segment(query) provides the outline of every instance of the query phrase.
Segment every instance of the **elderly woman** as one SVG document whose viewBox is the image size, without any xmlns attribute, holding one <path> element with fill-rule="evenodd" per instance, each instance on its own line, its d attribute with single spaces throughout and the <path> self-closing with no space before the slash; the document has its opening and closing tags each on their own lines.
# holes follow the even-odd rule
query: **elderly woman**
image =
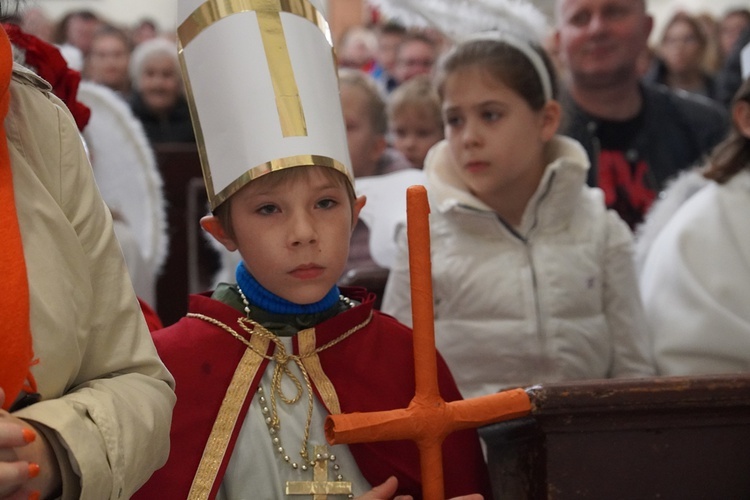
<svg viewBox="0 0 750 500">
<path fill-rule="evenodd" d="M 153 143 L 178 142 L 194 142 L 195 140 L 187 102 L 184 96 L 184 89 L 181 78 L 176 45 L 172 42 L 159 37 L 142 43 L 134 50 L 131 59 L 130 72 L 133 89 L 130 100 L 131 107 L 135 115 L 142 123 L 149 139 Z"/>
</svg>

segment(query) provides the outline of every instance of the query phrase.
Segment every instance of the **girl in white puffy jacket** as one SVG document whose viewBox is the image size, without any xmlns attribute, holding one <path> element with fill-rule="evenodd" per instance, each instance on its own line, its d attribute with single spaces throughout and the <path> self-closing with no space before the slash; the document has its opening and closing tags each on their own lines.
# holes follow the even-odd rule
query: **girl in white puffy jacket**
<svg viewBox="0 0 750 500">
<path fill-rule="evenodd" d="M 585 186 L 588 163 L 584 149 L 574 140 L 556 135 L 562 112 L 554 97 L 555 87 L 551 63 L 540 48 L 508 35 L 479 35 L 454 47 L 438 68 L 436 83 L 442 102 L 446 139 L 433 148 L 424 163 L 430 200 L 436 342 L 466 398 L 486 394 L 511 386 L 526 386 L 542 382 L 596 378 L 653 376 L 651 349 L 633 265 L 631 232 L 617 214 L 606 209 L 601 190 Z M 390 273 L 382 310 L 411 325 L 409 280 L 405 230 L 400 232 L 400 254 Z"/>
</svg>

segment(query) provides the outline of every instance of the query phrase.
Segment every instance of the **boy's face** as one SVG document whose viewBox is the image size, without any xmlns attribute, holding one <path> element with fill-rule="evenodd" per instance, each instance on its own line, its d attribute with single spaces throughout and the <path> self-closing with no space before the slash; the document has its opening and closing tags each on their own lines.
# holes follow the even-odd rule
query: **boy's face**
<svg viewBox="0 0 750 500">
<path fill-rule="evenodd" d="M 414 106 L 407 106 L 392 115 L 390 126 L 393 137 L 393 146 L 402 153 L 414 167 L 422 168 L 429 149 L 436 143 L 443 139 L 443 128 L 442 123 L 427 111 Z"/>
<path fill-rule="evenodd" d="M 342 85 L 340 91 L 341 101 L 347 136 L 347 142 L 351 160 L 354 177 L 364 177 L 376 174 L 378 160 L 385 150 L 386 142 L 384 135 L 376 132 L 373 127 L 371 115 L 372 111 L 368 109 L 367 96 L 363 89 L 350 85 Z"/>
<path fill-rule="evenodd" d="M 269 291 L 296 304 L 309 304 L 321 300 L 340 278 L 347 261 L 351 232 L 360 210 L 364 204 L 364 198 L 358 198 L 352 207 L 346 187 L 322 172 L 326 167 L 299 167 L 306 171 L 300 175 L 293 175 L 280 182 L 264 182 L 273 173 L 252 182 L 233 195 L 230 207 L 234 238 L 227 237 L 218 224 L 212 224 L 206 220 L 218 221 L 214 216 L 205 217 L 202 225 L 230 251 L 238 250 L 250 274 Z"/>
</svg>

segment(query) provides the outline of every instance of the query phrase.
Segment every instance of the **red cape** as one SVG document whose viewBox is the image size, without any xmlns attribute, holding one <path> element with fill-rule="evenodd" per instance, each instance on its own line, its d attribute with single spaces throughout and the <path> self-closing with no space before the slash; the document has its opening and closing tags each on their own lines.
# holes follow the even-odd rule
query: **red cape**
<svg viewBox="0 0 750 500">
<path fill-rule="evenodd" d="M 220 328 L 197 318 L 185 317 L 175 324 L 153 334 L 159 354 L 176 380 L 177 399 L 171 430 L 171 449 L 167 464 L 155 474 L 134 498 L 186 499 L 227 387 L 245 350 L 245 345 Z M 415 390 L 411 331 L 391 317 L 373 310 L 375 296 L 360 289 L 345 289 L 344 294 L 363 303 L 320 324 L 315 329 L 317 346 L 325 344 L 366 319 L 372 311 L 373 317 L 369 325 L 341 342 L 319 353 L 320 364 L 335 387 L 342 413 L 377 411 L 408 407 Z M 411 440 L 348 445 L 364 477 L 375 487 L 394 474 L 399 480 L 399 493 L 421 498 L 419 455 L 416 445 Z M 490 485 L 476 430 L 455 432 L 444 441 L 443 450 L 446 484 L 445 493 L 449 497 L 480 492 L 491 500 Z M 189 311 L 212 317 L 242 333 L 237 321 L 241 316 L 238 311 L 205 295 L 193 295 L 190 299 Z M 215 498 L 252 396 L 246 398 L 210 495 Z M 441 394 L 446 401 L 460 399 L 460 394 L 443 360 L 439 358 L 439 382 Z M 249 396 L 255 393 L 269 361 L 264 360 L 248 391 Z M 294 353 L 298 353 L 297 338 L 294 338 Z M 321 400 L 318 388 L 314 386 L 317 398 Z"/>
</svg>

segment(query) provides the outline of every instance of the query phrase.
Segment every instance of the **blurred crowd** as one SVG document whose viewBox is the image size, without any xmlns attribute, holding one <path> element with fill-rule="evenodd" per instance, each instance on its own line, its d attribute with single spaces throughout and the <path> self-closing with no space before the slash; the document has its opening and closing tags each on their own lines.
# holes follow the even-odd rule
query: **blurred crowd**
<svg viewBox="0 0 750 500">
<path fill-rule="evenodd" d="M 161 30 L 155 21 L 145 18 L 131 26 L 124 26 L 89 10 L 70 11 L 57 21 L 48 18 L 42 9 L 32 8 L 5 22 L 17 23 L 23 31 L 58 46 L 70 67 L 81 72 L 83 80 L 103 85 L 113 90 L 127 102 L 135 115 L 142 123 L 151 143 L 179 142 L 195 142 L 178 61 L 175 34 Z"/>
<path fill-rule="evenodd" d="M 649 216 L 676 178 L 687 172 L 701 178 L 711 166 L 710 152 L 731 132 L 733 110 L 743 78 L 740 68 L 741 50 L 750 43 L 750 8 L 736 7 L 717 17 L 703 12 L 675 11 L 657 32 L 646 1 L 616 0 L 556 0 L 554 19 L 548 19 L 548 35 L 537 46 L 549 64 L 554 94 L 545 98 L 561 104 L 559 134 L 580 143 L 588 161 L 586 185 L 601 190 L 606 205 L 629 227 L 632 246 L 643 266 L 663 226 L 680 204 L 707 182 L 703 180 L 693 189 L 685 191 L 662 221 L 648 229 Z M 405 220 L 404 190 L 413 183 L 429 186 L 429 153 L 451 139 L 446 135 L 453 125 L 445 123 L 445 99 L 435 81 L 435 73 L 457 43 L 435 28 L 406 26 L 371 9 L 367 22 L 347 29 L 334 41 L 344 119 L 357 191 L 369 199 L 353 232 L 349 262 L 341 284 L 365 284 L 385 299 L 386 311 L 395 314 L 398 309 L 385 286 L 400 258 L 395 235 Z M 151 143 L 195 142 L 173 34 L 163 31 L 147 18 L 131 26 L 121 26 L 88 10 L 75 11 L 52 23 L 40 10 L 30 9 L 14 21 L 26 31 L 59 46 L 70 66 L 81 70 L 83 80 L 106 86 L 118 95 L 140 121 Z M 511 234 L 530 246 L 534 236 L 522 234 L 523 221 L 513 224 L 498 215 Z M 238 256 L 223 255 L 223 268 L 214 283 L 233 273 Z M 657 372 L 671 372 L 656 359 Z M 451 290 L 444 299 L 446 304 L 457 294 Z M 655 316 L 649 304 L 645 304 L 648 315 Z"/>
</svg>

